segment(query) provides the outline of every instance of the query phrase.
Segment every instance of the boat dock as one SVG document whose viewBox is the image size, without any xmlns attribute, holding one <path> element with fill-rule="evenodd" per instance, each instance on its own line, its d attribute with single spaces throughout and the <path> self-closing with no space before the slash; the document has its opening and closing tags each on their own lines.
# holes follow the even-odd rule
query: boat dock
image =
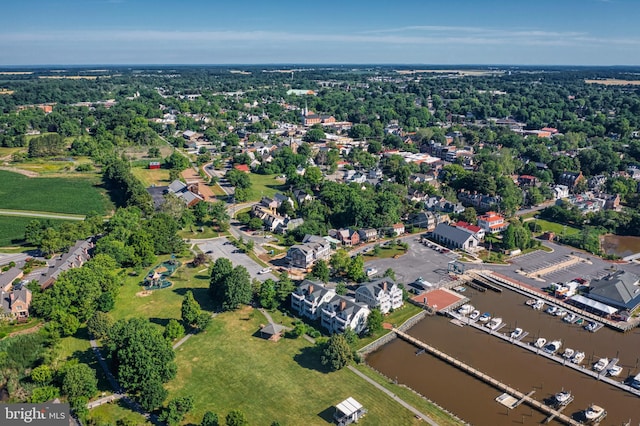
<svg viewBox="0 0 640 426">
<path fill-rule="evenodd" d="M 601 372 L 597 372 L 588 368 L 571 362 L 559 355 L 548 353 L 532 345 L 523 342 L 517 339 L 511 339 L 509 335 L 496 332 L 473 322 L 468 321 L 466 318 L 450 310 L 447 314 L 465 324 L 509 342 L 522 348 L 536 353 L 557 362 L 574 370 L 590 376 L 596 379 L 607 383 L 620 389 L 628 392 L 636 396 L 640 397 L 640 389 L 636 389 L 620 381 L 618 381 L 606 376 L 606 369 Z M 615 359 L 617 364 L 617 359 Z"/>
<path fill-rule="evenodd" d="M 524 403 L 550 416 L 553 416 L 565 424 L 572 426 L 579 426 L 580 423 L 565 415 L 557 410 L 542 403 L 534 399 L 529 395 L 523 393 L 499 381 L 464 363 L 397 329 L 393 328 L 393 332 L 399 337 L 419 348 L 423 349 L 431 354 L 461 370 L 494 387 L 499 390 L 508 394 L 518 399 L 517 405 Z"/>
</svg>

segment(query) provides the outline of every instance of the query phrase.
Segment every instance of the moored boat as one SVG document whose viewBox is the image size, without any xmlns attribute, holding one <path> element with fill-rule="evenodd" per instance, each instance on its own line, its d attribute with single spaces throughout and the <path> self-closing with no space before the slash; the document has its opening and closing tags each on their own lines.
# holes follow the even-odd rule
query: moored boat
<svg viewBox="0 0 640 426">
<path fill-rule="evenodd" d="M 604 370 L 608 365 L 609 363 L 609 359 L 607 358 L 601 358 L 593 365 L 593 369 L 598 372 L 600 372 Z"/>
<path fill-rule="evenodd" d="M 568 323 L 572 323 L 577 319 L 577 315 L 574 313 L 569 313 L 569 314 L 563 317 L 563 321 Z"/>
<path fill-rule="evenodd" d="M 550 354 L 554 354 L 559 350 L 563 343 L 559 340 L 555 340 L 553 341 L 552 341 L 544 347 L 544 351 Z"/>
<path fill-rule="evenodd" d="M 586 331 L 593 332 L 595 331 L 597 327 L 597 323 L 593 322 L 590 322 L 584 327 Z"/>
<path fill-rule="evenodd" d="M 517 339 L 521 337 L 523 333 L 523 329 L 521 328 L 515 328 L 512 332 L 510 336 L 513 339 Z"/>
<path fill-rule="evenodd" d="M 473 310 L 469 317 L 472 320 L 477 320 L 480 315 L 480 311 L 476 310 Z"/>
<path fill-rule="evenodd" d="M 492 330 L 496 330 L 502 323 L 502 318 L 498 318 L 500 317 L 496 318 L 492 318 L 488 324 L 484 325 Z"/>
<path fill-rule="evenodd" d="M 545 302 L 542 300 L 538 299 L 534 304 L 532 307 L 533 309 L 538 310 L 542 310 L 544 307 L 545 306 Z"/>
<path fill-rule="evenodd" d="M 618 365 L 615 365 L 613 366 L 607 370 L 608 375 L 614 377 L 619 376 L 623 369 L 622 367 Z"/>
<path fill-rule="evenodd" d="M 571 359 L 572 362 L 576 364 L 580 364 L 585 358 L 585 353 L 580 351 L 577 351 Z"/>
<path fill-rule="evenodd" d="M 540 348 L 544 347 L 547 341 L 545 338 L 539 338 L 534 342 L 534 346 L 538 348 Z"/>
<path fill-rule="evenodd" d="M 562 357 L 566 359 L 570 359 L 574 356 L 575 352 L 574 350 L 570 348 L 566 348 L 563 353 Z"/>
<path fill-rule="evenodd" d="M 471 305 L 469 304 L 465 304 L 461 306 L 457 311 L 460 315 L 464 315 L 465 316 L 471 314 L 475 308 Z"/>
<path fill-rule="evenodd" d="M 606 416 L 606 411 L 601 407 L 592 403 L 584 412 L 584 419 L 590 422 L 595 422 L 600 420 Z"/>
<path fill-rule="evenodd" d="M 481 322 L 485 323 L 489 321 L 491 319 L 491 315 L 489 312 L 485 312 L 479 317 L 478 321 Z"/>
<path fill-rule="evenodd" d="M 573 398 L 571 392 L 567 391 L 562 391 L 555 394 L 554 397 L 556 404 L 561 406 L 569 404 L 572 400 Z"/>
<path fill-rule="evenodd" d="M 551 315 L 554 315 L 558 309 L 556 306 L 550 306 L 545 312 Z"/>
<path fill-rule="evenodd" d="M 536 299 L 529 299 L 524 303 L 528 306 L 534 306 L 536 302 Z"/>
<path fill-rule="evenodd" d="M 565 317 L 568 313 L 567 311 L 563 309 L 560 309 L 555 312 L 555 316 L 557 316 L 561 318 Z"/>
</svg>

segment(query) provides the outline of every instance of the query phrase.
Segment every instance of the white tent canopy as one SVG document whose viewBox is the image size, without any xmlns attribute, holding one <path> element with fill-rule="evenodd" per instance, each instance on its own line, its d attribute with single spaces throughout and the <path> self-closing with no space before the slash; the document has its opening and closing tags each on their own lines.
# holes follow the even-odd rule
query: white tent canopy
<svg viewBox="0 0 640 426">
<path fill-rule="evenodd" d="M 353 398 L 350 397 L 338 404 L 336 407 L 343 415 L 349 417 L 356 413 L 364 407 Z"/>
<path fill-rule="evenodd" d="M 618 311 L 618 309 L 608 305 L 599 302 L 588 298 L 581 295 L 575 295 L 570 298 L 571 300 L 594 309 L 610 315 Z"/>
</svg>

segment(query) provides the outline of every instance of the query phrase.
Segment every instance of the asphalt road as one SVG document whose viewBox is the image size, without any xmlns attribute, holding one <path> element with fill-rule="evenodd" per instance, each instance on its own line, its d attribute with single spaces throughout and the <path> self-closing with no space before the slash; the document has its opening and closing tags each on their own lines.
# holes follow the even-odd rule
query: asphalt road
<svg viewBox="0 0 640 426">
<path fill-rule="evenodd" d="M 247 270 L 252 278 L 256 278 L 263 282 L 267 279 L 277 280 L 278 278 L 271 273 L 261 274 L 258 273 L 263 267 L 250 258 L 248 255 L 238 252 L 236 247 L 231 244 L 226 238 L 218 238 L 213 240 L 197 243 L 198 247 L 208 256 L 214 260 L 221 257 L 228 258 L 234 266 L 244 266 Z"/>
</svg>

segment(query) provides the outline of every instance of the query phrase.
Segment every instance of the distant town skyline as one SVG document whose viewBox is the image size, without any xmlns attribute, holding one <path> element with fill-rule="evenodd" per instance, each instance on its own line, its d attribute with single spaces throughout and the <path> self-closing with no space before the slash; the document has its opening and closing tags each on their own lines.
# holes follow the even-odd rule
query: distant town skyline
<svg viewBox="0 0 640 426">
<path fill-rule="evenodd" d="M 436 1 L 426 0 L 401 0 L 393 2 L 377 0 L 361 0 L 312 2 L 239 0 L 232 2 L 189 0 L 182 2 L 162 0 L 7 0 L 0 18 L 0 66 L 18 65 L 139 64 L 339 64 L 502 64 L 535 65 L 640 65 L 640 27 L 636 24 L 640 11 L 640 2 L 633 0 L 539 0 L 535 1 L 469 0 Z"/>
</svg>

